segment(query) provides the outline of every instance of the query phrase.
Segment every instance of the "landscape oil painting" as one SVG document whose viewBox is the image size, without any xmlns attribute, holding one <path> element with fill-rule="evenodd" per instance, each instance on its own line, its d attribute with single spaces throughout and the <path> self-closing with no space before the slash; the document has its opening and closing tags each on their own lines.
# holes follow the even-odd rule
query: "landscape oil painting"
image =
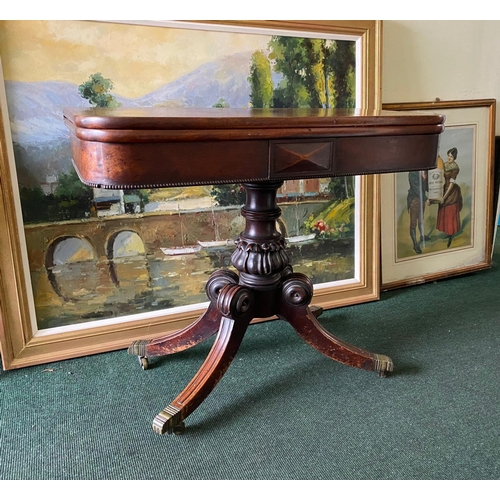
<svg viewBox="0 0 500 500">
<path fill-rule="evenodd" d="M 244 227 L 240 211 L 245 195 L 238 185 L 120 191 L 93 189 L 81 183 L 72 165 L 69 135 L 62 118 L 63 107 L 147 107 L 152 106 L 241 107 L 355 107 L 358 93 L 356 74 L 356 43 L 346 37 L 338 39 L 207 30 L 98 21 L 0 21 L 0 51 L 14 154 L 18 191 L 37 329 L 44 334 L 56 333 L 68 325 L 183 307 L 207 301 L 204 285 L 212 270 L 229 267 L 235 238 Z M 338 178 L 289 181 L 279 191 L 281 214 L 279 230 L 287 239 L 295 272 L 306 272 L 317 286 L 353 279 L 357 271 L 356 245 L 359 178 Z M 466 151 L 459 151 L 459 162 L 466 168 Z M 461 170 L 460 180 L 464 183 L 468 175 Z"/>
</svg>

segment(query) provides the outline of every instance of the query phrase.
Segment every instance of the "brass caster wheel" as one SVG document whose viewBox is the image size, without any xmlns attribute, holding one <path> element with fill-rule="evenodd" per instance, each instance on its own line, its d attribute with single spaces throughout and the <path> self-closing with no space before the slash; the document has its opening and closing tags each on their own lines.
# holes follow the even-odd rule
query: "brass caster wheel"
<svg viewBox="0 0 500 500">
<path fill-rule="evenodd" d="M 313 315 L 313 316 L 317 318 L 323 314 L 324 310 L 322 307 L 316 306 L 310 306 L 310 310 Z"/>
<path fill-rule="evenodd" d="M 184 433 L 185 429 L 185 424 L 186 423 L 182 422 L 181 423 L 177 425 L 172 428 L 170 433 L 174 434 L 175 435 L 180 435 Z"/>
<path fill-rule="evenodd" d="M 143 370 L 147 370 L 149 367 L 149 362 L 147 357 L 143 356 L 138 356 L 139 363 L 141 367 Z"/>
</svg>

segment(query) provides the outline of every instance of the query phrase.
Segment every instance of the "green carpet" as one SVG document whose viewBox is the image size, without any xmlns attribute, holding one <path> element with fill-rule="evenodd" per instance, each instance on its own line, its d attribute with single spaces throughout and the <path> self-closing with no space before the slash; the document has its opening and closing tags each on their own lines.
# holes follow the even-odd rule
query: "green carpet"
<svg viewBox="0 0 500 500">
<path fill-rule="evenodd" d="M 120 351 L 0 373 L 0 479 L 178 480 L 201 479 L 310 479 L 315 480 L 500 479 L 500 264 L 500 247 L 497 243 L 494 264 L 492 269 L 438 282 L 383 293 L 380 301 L 325 312 L 320 319 L 327 329 L 347 341 L 364 348 L 393 357 L 396 372 L 385 380 L 372 373 L 347 367 L 326 358 L 303 342 L 285 322 L 270 322 L 251 326 L 231 367 L 207 400 L 186 420 L 186 432 L 181 436 L 155 434 L 151 427 L 153 417 L 181 391 L 200 366 L 212 341 L 178 354 L 153 360 L 151 370 L 141 371 L 136 358 Z"/>
</svg>

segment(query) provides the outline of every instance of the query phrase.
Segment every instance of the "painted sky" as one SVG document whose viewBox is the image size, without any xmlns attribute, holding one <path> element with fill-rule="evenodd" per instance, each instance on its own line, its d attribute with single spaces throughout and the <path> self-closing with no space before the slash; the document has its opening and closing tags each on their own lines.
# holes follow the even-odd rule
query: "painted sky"
<svg viewBox="0 0 500 500">
<path fill-rule="evenodd" d="M 92 73 L 99 71 L 116 83 L 114 92 L 125 97 L 134 98 L 149 93 L 206 63 L 236 52 L 251 51 L 266 47 L 269 36 L 259 35 L 147 26 L 91 21 L 0 21 L 0 52 L 5 80 L 33 81 L 60 80 L 80 84 Z M 188 57 L 179 47 L 193 47 Z M 127 82 L 126 87 L 120 88 L 119 82 Z M 72 54 L 72 61 L 68 62 L 68 53 Z"/>
</svg>

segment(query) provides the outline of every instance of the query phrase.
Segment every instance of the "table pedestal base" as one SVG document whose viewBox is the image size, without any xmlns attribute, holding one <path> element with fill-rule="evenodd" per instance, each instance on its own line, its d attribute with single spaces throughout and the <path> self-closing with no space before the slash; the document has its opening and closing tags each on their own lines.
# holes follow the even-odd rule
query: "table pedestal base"
<svg viewBox="0 0 500 500">
<path fill-rule="evenodd" d="M 276 203 L 276 191 L 283 182 L 268 181 L 243 184 L 247 194 L 247 201 L 241 212 L 246 220 L 246 227 L 237 240 L 237 247 L 232 257 L 232 262 L 239 274 L 226 270 L 216 270 L 207 281 L 206 291 L 210 301 L 208 309 L 197 321 L 184 329 L 157 339 L 135 341 L 129 348 L 129 353 L 138 356 L 142 366 L 146 368 L 148 358 L 170 354 L 187 349 L 216 334 L 216 339 L 205 361 L 187 387 L 163 410 L 153 420 L 153 429 L 158 433 L 181 434 L 184 428 L 184 421 L 204 400 L 222 377 L 234 358 L 248 326 L 252 319 L 276 316 L 288 322 L 307 343 L 331 359 L 353 367 L 373 371 L 382 377 L 393 370 L 393 363 L 388 356 L 372 353 L 349 344 L 334 336 L 321 326 L 316 317 L 317 313 L 309 307 L 313 294 L 313 285 L 309 278 L 303 274 L 293 272 L 282 236 L 276 229 L 276 222 L 281 212 Z"/>
</svg>

